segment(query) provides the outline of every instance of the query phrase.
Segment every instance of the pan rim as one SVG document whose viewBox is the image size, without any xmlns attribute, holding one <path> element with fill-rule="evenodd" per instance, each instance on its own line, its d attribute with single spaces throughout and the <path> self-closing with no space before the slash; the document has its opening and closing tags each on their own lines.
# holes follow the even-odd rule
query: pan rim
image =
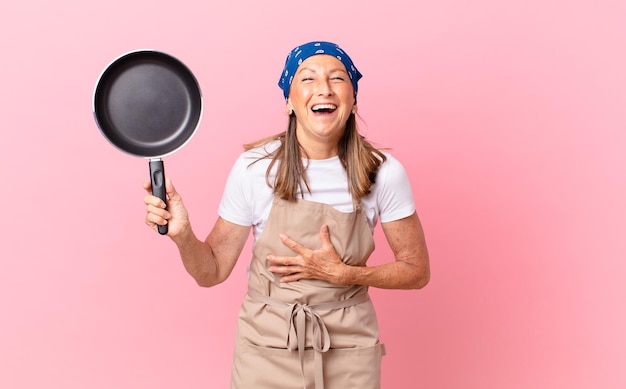
<svg viewBox="0 0 626 389">
<path fill-rule="evenodd" d="M 92 113 L 97 126 L 102 136 L 113 146 L 120 151 L 129 155 L 152 160 L 163 158 L 176 152 L 189 143 L 196 134 L 202 120 L 204 108 L 202 92 L 197 77 L 185 63 L 177 57 L 168 52 L 159 49 L 143 48 L 128 51 L 118 56 L 112 60 L 104 67 L 96 81 L 92 95 Z M 197 103 L 198 107 L 197 119 L 194 117 L 196 124 L 186 138 L 180 144 L 168 151 L 161 153 L 154 154 L 150 153 L 140 153 L 131 151 L 114 142 L 104 128 L 99 118 L 97 106 L 98 94 L 101 86 L 107 75 L 115 65 L 121 63 L 124 59 L 141 54 L 152 55 L 156 57 L 163 57 L 176 63 L 186 71 L 186 75 L 192 80 L 195 87 L 194 93 L 198 99 Z"/>
</svg>

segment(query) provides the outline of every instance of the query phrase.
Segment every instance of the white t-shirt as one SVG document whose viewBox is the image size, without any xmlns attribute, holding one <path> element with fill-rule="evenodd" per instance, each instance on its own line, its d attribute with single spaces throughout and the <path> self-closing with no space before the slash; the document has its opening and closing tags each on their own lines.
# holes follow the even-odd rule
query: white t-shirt
<svg viewBox="0 0 626 389">
<path fill-rule="evenodd" d="M 228 178 L 218 210 L 219 216 L 228 221 L 243 226 L 253 226 L 253 233 L 255 242 L 262 232 L 272 206 L 273 190 L 267 185 L 266 174 L 270 159 L 262 159 L 254 163 L 259 157 L 267 154 L 266 150 L 273 151 L 278 145 L 278 140 L 262 147 L 244 152 L 236 160 Z M 387 159 L 380 167 L 374 184 L 369 195 L 361 200 L 365 210 L 371 231 L 379 220 L 383 223 L 401 219 L 411 215 L 415 210 L 413 195 L 405 169 L 397 159 L 385 152 Z M 322 160 L 308 160 L 308 165 L 305 163 L 311 194 L 304 188 L 304 199 L 327 204 L 342 212 L 353 212 L 353 203 L 348 188 L 346 173 L 338 157 Z M 273 184 L 276 165 L 268 181 Z"/>
</svg>

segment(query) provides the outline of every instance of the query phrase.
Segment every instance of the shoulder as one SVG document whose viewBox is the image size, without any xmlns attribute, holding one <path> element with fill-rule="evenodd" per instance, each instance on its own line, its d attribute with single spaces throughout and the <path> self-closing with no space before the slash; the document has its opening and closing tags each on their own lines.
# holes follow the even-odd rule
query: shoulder
<svg viewBox="0 0 626 389">
<path fill-rule="evenodd" d="M 380 166 L 377 175 L 377 183 L 379 179 L 385 182 L 391 181 L 391 185 L 399 180 L 403 181 L 408 179 L 404 165 L 388 151 L 381 151 L 385 156 L 385 160 Z"/>
<path fill-rule="evenodd" d="M 278 145 L 271 142 L 262 146 L 242 152 L 235 161 L 233 165 L 225 186 L 218 213 L 221 217 L 236 224 L 245 225 L 256 225 L 265 213 L 267 208 L 271 203 L 273 192 L 268 184 L 266 173 L 271 160 L 268 156 Z"/>
<path fill-rule="evenodd" d="M 281 140 L 274 139 L 265 143 L 245 151 L 241 155 L 241 157 L 251 159 L 265 158 L 269 156 L 277 150 L 281 144 Z"/>
<path fill-rule="evenodd" d="M 272 141 L 265 144 L 245 151 L 240 154 L 236 160 L 233 167 L 234 172 L 245 175 L 256 174 L 259 172 L 265 173 L 272 160 L 271 155 L 280 145 L 280 141 Z"/>
</svg>

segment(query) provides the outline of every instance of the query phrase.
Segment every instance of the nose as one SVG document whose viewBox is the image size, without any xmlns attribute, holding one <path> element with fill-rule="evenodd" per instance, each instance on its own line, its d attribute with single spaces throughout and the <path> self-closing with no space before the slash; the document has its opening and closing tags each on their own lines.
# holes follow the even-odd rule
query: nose
<svg viewBox="0 0 626 389">
<path fill-rule="evenodd" d="M 319 80 L 317 87 L 317 91 L 318 95 L 323 96 L 329 96 L 333 94 L 332 88 L 329 79 L 324 78 Z"/>
</svg>

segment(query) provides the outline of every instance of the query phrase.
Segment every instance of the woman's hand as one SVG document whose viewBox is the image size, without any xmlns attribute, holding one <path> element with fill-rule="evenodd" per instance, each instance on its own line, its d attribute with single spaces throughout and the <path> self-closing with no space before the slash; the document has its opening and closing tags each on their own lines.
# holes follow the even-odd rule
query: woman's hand
<svg viewBox="0 0 626 389">
<path fill-rule="evenodd" d="M 143 187 L 148 193 L 144 199 L 147 212 L 145 220 L 147 225 L 156 231 L 158 225 L 168 225 L 168 236 L 172 237 L 176 236 L 186 229 L 189 229 L 189 220 L 188 213 L 183 204 L 182 197 L 176 191 L 170 179 L 166 177 L 165 186 L 167 198 L 167 209 L 165 202 L 152 194 L 150 181 L 143 182 Z"/>
<path fill-rule="evenodd" d="M 296 256 L 280 256 L 270 255 L 266 258 L 270 264 L 269 270 L 277 275 L 281 276 L 280 282 L 291 282 L 303 279 L 313 279 L 324 280 L 339 285 L 343 285 L 344 276 L 344 272 L 348 265 L 344 264 L 331 242 L 329 230 L 327 225 L 323 225 L 320 230 L 321 247 L 314 250 L 305 247 L 284 234 L 279 234 L 283 243 L 297 254 Z"/>
<path fill-rule="evenodd" d="M 363 285 L 387 289 L 419 289 L 423 287 L 429 282 L 430 276 L 429 257 L 422 228 L 417 213 L 410 216 L 396 221 L 381 224 L 382 228 L 395 258 L 394 261 L 374 266 L 351 266 L 343 263 L 332 245 L 327 226 L 322 226 L 320 233 L 322 247 L 316 250 L 309 249 L 296 242 L 285 235 L 281 235 L 281 241 L 299 255 L 293 256 L 278 256 L 270 255 L 266 258 L 270 264 L 269 270 L 281 277 L 279 281 L 286 282 L 296 281 L 302 279 L 316 279 L 325 280 L 337 285 Z"/>
</svg>

